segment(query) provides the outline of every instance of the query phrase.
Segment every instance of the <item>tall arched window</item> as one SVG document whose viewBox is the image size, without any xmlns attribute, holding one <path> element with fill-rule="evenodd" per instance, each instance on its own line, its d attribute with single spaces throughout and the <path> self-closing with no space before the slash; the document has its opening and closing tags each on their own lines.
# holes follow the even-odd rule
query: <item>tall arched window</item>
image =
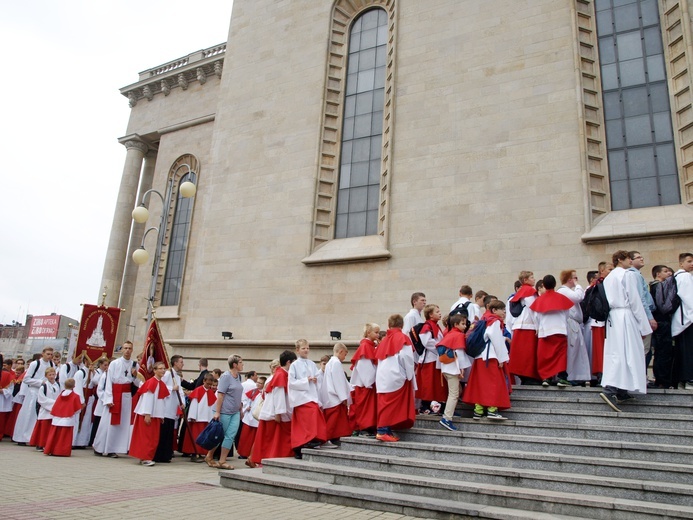
<svg viewBox="0 0 693 520">
<path fill-rule="evenodd" d="M 375 8 L 365 12 L 355 19 L 350 29 L 346 87 L 345 91 L 336 222 L 335 227 L 335 238 L 342 238 L 373 235 L 378 234 L 378 214 L 380 198 L 381 161 L 383 146 L 383 118 L 388 32 L 388 17 L 385 9 Z"/>
<path fill-rule="evenodd" d="M 183 182 L 190 181 L 197 184 L 197 161 L 191 156 L 182 156 L 174 165 L 171 176 L 175 185 L 175 189 L 172 195 L 176 201 L 172 201 L 173 217 L 167 236 L 166 263 L 161 299 L 161 306 L 174 306 L 179 304 L 182 286 L 186 256 L 194 203 L 194 197 L 188 198 L 182 197 L 178 189 Z"/>
<path fill-rule="evenodd" d="M 599 53 L 608 156 L 611 209 L 615 210 L 679 204 L 681 200 L 661 29 L 657 0 L 600 0 L 595 3 L 599 49 Z"/>
</svg>

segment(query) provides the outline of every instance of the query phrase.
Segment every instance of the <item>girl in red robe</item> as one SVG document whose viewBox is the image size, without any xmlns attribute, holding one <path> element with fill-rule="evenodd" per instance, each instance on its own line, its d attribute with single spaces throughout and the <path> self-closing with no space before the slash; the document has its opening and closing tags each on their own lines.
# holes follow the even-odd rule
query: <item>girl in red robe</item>
<svg viewBox="0 0 693 520">
<path fill-rule="evenodd" d="M 44 450 L 44 455 L 52 455 L 69 457 L 71 453 L 74 429 L 75 425 L 78 424 L 79 416 L 78 412 L 82 410 L 82 402 L 80 396 L 73 391 L 75 387 L 75 380 L 69 377 L 64 384 L 65 390 L 63 390 L 57 398 L 51 410 L 52 420 Z"/>
<path fill-rule="evenodd" d="M 164 362 L 156 362 L 153 367 L 154 375 L 137 390 L 138 401 L 135 410 L 135 418 L 128 455 L 140 459 L 140 464 L 151 467 L 155 464 L 153 460 L 159 443 L 160 435 L 160 429 L 165 413 L 165 398 L 171 394 L 165 383 L 161 380 L 166 370 Z"/>
</svg>

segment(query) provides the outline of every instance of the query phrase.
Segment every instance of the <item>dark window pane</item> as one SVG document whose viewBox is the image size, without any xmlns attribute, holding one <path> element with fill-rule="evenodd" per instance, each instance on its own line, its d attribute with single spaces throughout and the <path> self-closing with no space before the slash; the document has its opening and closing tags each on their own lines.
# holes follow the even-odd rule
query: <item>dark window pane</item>
<svg viewBox="0 0 693 520">
<path fill-rule="evenodd" d="M 340 238 L 347 238 L 347 222 L 348 214 L 344 213 L 345 214 L 338 214 L 336 219 L 335 226 L 335 238 L 339 239 Z"/>
<path fill-rule="evenodd" d="M 611 65 L 606 65 L 601 68 L 602 78 L 602 86 L 603 90 L 611 90 L 619 88 L 617 67 L 616 63 Z"/>
<path fill-rule="evenodd" d="M 378 185 L 368 186 L 368 197 L 367 210 L 378 210 L 379 206 L 380 187 Z"/>
<path fill-rule="evenodd" d="M 620 73 L 620 78 L 621 86 L 625 87 L 643 84 L 645 83 L 645 72 L 643 59 L 635 59 L 619 63 Z"/>
<path fill-rule="evenodd" d="M 680 196 L 679 180 L 678 175 L 668 175 L 659 177 L 660 188 L 661 205 L 667 205 L 680 204 L 681 199 Z"/>
<path fill-rule="evenodd" d="M 369 173 L 369 185 L 376 185 L 380 189 L 381 163 L 381 159 L 370 160 Z"/>
<path fill-rule="evenodd" d="M 358 70 L 361 71 L 370 69 L 375 68 L 376 56 L 376 48 L 370 48 L 372 49 L 362 51 L 359 55 L 360 55 L 359 62 L 359 66 Z"/>
<path fill-rule="evenodd" d="M 618 32 L 635 29 L 639 29 L 639 20 L 638 5 L 634 3 L 614 9 L 613 13 L 615 29 Z"/>
<path fill-rule="evenodd" d="M 373 91 L 369 91 L 356 96 L 356 103 L 355 114 L 360 115 L 372 112 L 373 108 Z"/>
<path fill-rule="evenodd" d="M 597 17 L 597 32 L 599 36 L 602 36 L 612 34 L 613 30 L 612 23 L 612 11 L 608 11 Z"/>
<path fill-rule="evenodd" d="M 383 124 L 383 112 L 374 112 L 373 115 L 372 122 L 371 135 L 378 135 L 382 134 Z"/>
<path fill-rule="evenodd" d="M 353 141 L 353 146 L 352 161 L 357 162 L 366 161 L 370 159 L 370 141 L 369 137 L 364 139 L 360 139 Z"/>
<path fill-rule="evenodd" d="M 628 192 L 629 188 L 627 180 L 621 180 L 617 181 L 612 181 L 610 184 L 611 189 L 612 209 L 613 211 L 629 209 L 630 207 L 629 194 Z"/>
<path fill-rule="evenodd" d="M 678 177 L 678 172 L 677 172 L 674 148 L 674 144 L 663 144 L 656 147 L 657 158 L 656 158 L 659 175 L 664 176 L 674 176 Z M 677 187 L 677 194 L 678 192 L 678 185 Z"/>
<path fill-rule="evenodd" d="M 348 117 L 344 119 L 343 132 L 343 139 L 350 140 L 354 138 L 354 117 Z M 344 160 L 344 155 L 343 158 Z"/>
<path fill-rule="evenodd" d="M 352 162 L 352 151 L 353 141 L 343 142 L 341 154 L 342 158 L 341 163 L 343 164 L 347 164 Z"/>
<path fill-rule="evenodd" d="M 619 148 L 624 146 L 623 131 L 623 122 L 622 118 L 617 120 L 609 121 L 606 122 L 606 129 L 607 143 L 609 148 Z"/>
<path fill-rule="evenodd" d="M 630 181 L 631 197 L 632 208 L 650 207 L 659 205 L 659 198 L 656 177 L 648 177 L 650 178 L 635 179 Z"/>
<path fill-rule="evenodd" d="M 348 218 L 347 231 L 348 236 L 365 236 L 366 224 L 366 212 L 353 213 L 350 213 Z"/>
<path fill-rule="evenodd" d="M 350 189 L 340 189 L 338 196 L 338 207 L 337 211 L 338 215 L 340 214 L 344 214 L 348 213 L 349 209 L 349 203 Z"/>
<path fill-rule="evenodd" d="M 375 71 L 375 76 L 373 88 L 380 89 L 384 87 L 385 83 L 385 71 L 386 73 L 385 67 L 378 67 Z"/>
<path fill-rule="evenodd" d="M 640 33 L 639 31 L 634 31 L 623 34 L 616 35 L 616 37 L 618 56 L 619 61 L 624 61 L 642 57 L 643 56 L 643 52 Z"/>
<path fill-rule="evenodd" d="M 648 97 L 647 87 L 640 87 L 627 89 L 622 91 L 624 116 L 627 117 L 638 115 L 649 114 Z"/>
<path fill-rule="evenodd" d="M 356 74 L 348 74 L 347 78 L 346 95 L 348 96 L 356 93 L 358 75 Z"/>
<path fill-rule="evenodd" d="M 382 135 L 378 135 L 371 138 L 371 142 L 370 159 L 381 158 L 382 154 Z"/>
<path fill-rule="evenodd" d="M 623 180 L 627 178 L 627 174 L 625 158 L 625 153 L 622 149 L 618 151 L 609 151 L 608 156 L 610 178 L 612 181 Z"/>
<path fill-rule="evenodd" d="M 660 142 L 673 140 L 671 117 L 669 112 L 653 113 L 653 119 L 655 135 L 655 141 Z"/>
<path fill-rule="evenodd" d="M 657 0 L 641 0 L 641 6 L 642 26 L 659 25 L 659 15 L 657 3 Z M 657 31 L 659 32 L 659 27 L 657 27 Z"/>
<path fill-rule="evenodd" d="M 359 59 L 360 53 L 355 53 L 350 55 L 349 54 L 347 72 L 348 74 L 352 74 L 356 73 L 359 69 Z"/>
<path fill-rule="evenodd" d="M 658 112 L 669 111 L 669 95 L 666 83 L 658 83 L 650 86 L 650 98 L 653 112 Z"/>
<path fill-rule="evenodd" d="M 604 93 L 604 110 L 605 120 L 610 121 L 608 120 L 619 119 L 622 117 L 621 110 L 621 106 L 620 95 L 618 91 L 614 92 Z"/>
<path fill-rule="evenodd" d="M 378 210 L 371 210 L 367 212 L 366 235 L 376 235 L 378 232 Z"/>
<path fill-rule="evenodd" d="M 648 77 L 649 81 L 662 81 L 666 79 L 664 65 L 663 55 L 659 54 L 659 55 L 650 56 L 646 58 L 647 66 Z"/>
<path fill-rule="evenodd" d="M 381 45 L 376 48 L 376 67 L 386 66 L 387 47 L 385 45 Z"/>
<path fill-rule="evenodd" d="M 641 148 L 636 148 L 628 149 L 628 167 L 629 177 L 632 179 L 636 178 L 651 177 L 656 175 L 654 152 L 654 147 L 643 147 Z"/>
<path fill-rule="evenodd" d="M 349 188 L 351 181 L 351 172 L 352 164 L 344 164 L 341 166 L 339 180 L 339 189 Z"/>
<path fill-rule="evenodd" d="M 607 64 L 616 63 L 616 58 L 615 47 L 613 38 L 609 36 L 609 37 L 599 39 L 599 52 L 600 62 L 602 66 Z"/>
<path fill-rule="evenodd" d="M 377 42 L 377 29 L 370 29 L 361 31 L 361 50 L 372 48 L 376 46 Z"/>
<path fill-rule="evenodd" d="M 363 137 L 370 136 L 372 115 L 369 111 L 369 113 L 361 116 L 356 116 L 355 120 L 354 131 L 354 138 L 359 138 Z"/>
<path fill-rule="evenodd" d="M 644 30 L 645 51 L 647 56 L 663 53 L 662 44 L 662 39 L 659 27 L 653 27 Z"/>
<path fill-rule="evenodd" d="M 350 187 L 364 186 L 368 184 L 369 166 L 369 162 L 361 162 L 352 164 L 351 177 Z"/>
<path fill-rule="evenodd" d="M 627 146 L 631 146 L 652 143 L 652 130 L 649 115 L 645 115 L 625 118 L 625 133 Z"/>
</svg>

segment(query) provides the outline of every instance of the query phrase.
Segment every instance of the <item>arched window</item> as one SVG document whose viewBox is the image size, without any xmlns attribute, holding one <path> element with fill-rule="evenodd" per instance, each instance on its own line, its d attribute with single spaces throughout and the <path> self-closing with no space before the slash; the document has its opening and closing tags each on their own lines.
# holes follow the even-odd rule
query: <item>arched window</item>
<svg viewBox="0 0 693 520">
<path fill-rule="evenodd" d="M 171 205 L 173 216 L 167 231 L 166 265 L 161 296 L 161 306 L 174 306 L 179 304 L 182 286 L 187 249 L 195 197 L 185 198 L 180 195 L 179 188 L 182 183 L 189 181 L 197 184 L 197 161 L 192 155 L 180 157 L 173 166 L 170 177 L 174 185 L 171 196 Z"/>
<path fill-rule="evenodd" d="M 681 202 L 674 138 L 658 5 L 656 0 L 602 0 L 595 3 L 597 30 L 599 41 L 599 55 L 609 171 L 609 182 L 612 210 L 619 210 L 677 204 Z"/>
<path fill-rule="evenodd" d="M 378 217 L 380 197 L 381 160 L 383 147 L 383 118 L 388 32 L 388 16 L 383 8 L 375 8 L 365 12 L 355 19 L 350 29 L 348 50 L 347 73 L 342 130 L 341 155 L 335 229 L 335 238 L 342 238 L 373 235 L 378 234 Z"/>
</svg>

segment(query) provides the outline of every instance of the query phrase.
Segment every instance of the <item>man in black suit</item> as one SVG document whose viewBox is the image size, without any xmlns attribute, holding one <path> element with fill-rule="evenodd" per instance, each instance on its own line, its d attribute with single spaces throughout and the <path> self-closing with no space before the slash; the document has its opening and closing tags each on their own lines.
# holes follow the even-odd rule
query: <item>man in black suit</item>
<svg viewBox="0 0 693 520">
<path fill-rule="evenodd" d="M 182 380 L 181 383 L 184 389 L 192 391 L 198 387 L 203 385 L 204 376 L 208 373 L 208 360 L 205 358 L 201 358 L 199 361 L 199 367 L 200 373 L 197 378 L 197 379 L 192 382 Z"/>
</svg>

